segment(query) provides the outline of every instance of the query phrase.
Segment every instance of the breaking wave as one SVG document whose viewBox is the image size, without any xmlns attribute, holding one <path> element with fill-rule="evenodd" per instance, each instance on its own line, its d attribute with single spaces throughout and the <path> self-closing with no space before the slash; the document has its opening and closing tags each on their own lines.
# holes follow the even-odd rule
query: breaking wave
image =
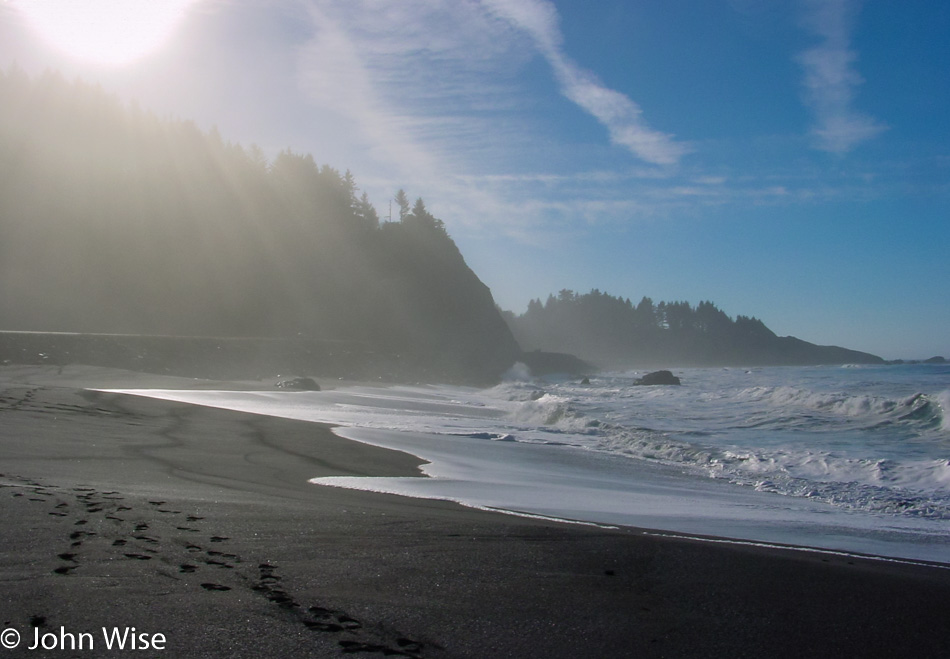
<svg viewBox="0 0 950 659">
<path fill-rule="evenodd" d="M 756 387 L 740 391 L 739 398 L 767 403 L 775 409 L 786 411 L 790 408 L 795 408 L 846 417 L 867 419 L 871 427 L 903 423 L 911 424 L 922 430 L 935 429 L 950 430 L 950 425 L 946 412 L 950 403 L 950 391 L 943 391 L 933 396 L 918 392 L 906 397 L 893 398 L 870 395 L 853 395 L 831 392 L 817 392 L 786 386 L 774 387 Z"/>
<path fill-rule="evenodd" d="M 557 442 L 663 464 L 767 492 L 814 499 L 847 509 L 950 520 L 950 389 L 895 395 L 877 392 L 825 391 L 809 383 L 758 383 L 751 386 L 725 386 L 707 371 L 704 380 L 690 387 L 632 387 L 632 375 L 600 378 L 587 387 L 571 383 L 506 382 L 491 390 L 491 395 L 507 406 L 513 441 L 546 442 L 556 437 Z"/>
</svg>

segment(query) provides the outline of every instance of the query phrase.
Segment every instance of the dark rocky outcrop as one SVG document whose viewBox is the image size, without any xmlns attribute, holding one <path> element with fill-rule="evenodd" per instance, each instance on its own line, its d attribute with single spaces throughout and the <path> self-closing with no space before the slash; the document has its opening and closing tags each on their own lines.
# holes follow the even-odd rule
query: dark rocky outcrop
<svg viewBox="0 0 950 659">
<path fill-rule="evenodd" d="M 655 385 L 681 385 L 680 379 L 667 370 L 661 370 L 649 373 L 638 379 L 634 383 L 634 385 L 646 386 Z"/>
<path fill-rule="evenodd" d="M 534 351 L 521 353 L 517 360 L 528 366 L 532 375 L 537 376 L 560 374 L 571 376 L 576 376 L 596 370 L 592 365 L 572 355 L 564 353 L 548 352 L 538 350 Z"/>
<path fill-rule="evenodd" d="M 321 387 L 319 385 L 313 378 L 305 377 L 292 378 L 294 379 L 283 380 L 276 383 L 276 388 L 304 391 L 321 391 Z"/>
<path fill-rule="evenodd" d="M 889 360 L 885 363 L 889 365 L 915 365 L 919 364 L 938 365 L 948 364 L 948 360 L 942 356 L 936 356 L 923 360 L 915 360 L 917 359 L 907 360 L 901 359 Z"/>
</svg>

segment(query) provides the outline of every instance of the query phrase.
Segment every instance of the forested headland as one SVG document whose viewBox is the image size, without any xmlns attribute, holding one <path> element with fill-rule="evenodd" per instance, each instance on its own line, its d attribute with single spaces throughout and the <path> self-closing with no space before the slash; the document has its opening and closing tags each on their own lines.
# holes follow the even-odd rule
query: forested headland
<svg viewBox="0 0 950 659">
<path fill-rule="evenodd" d="M 0 73 L 0 330 L 94 334 L 95 340 L 60 339 L 56 362 L 91 358 L 114 365 L 162 368 L 175 355 L 181 366 L 216 351 L 218 362 L 237 363 L 251 348 L 264 355 L 260 363 L 330 368 L 334 374 L 479 383 L 496 379 L 518 359 L 539 372 L 588 368 L 570 354 L 604 368 L 701 365 L 804 364 L 881 361 L 873 355 L 777 336 L 756 318 L 728 316 L 713 304 L 641 300 L 638 304 L 597 291 L 582 295 L 566 290 L 544 302 L 533 300 L 523 315 L 498 310 L 490 292 L 469 267 L 440 220 L 402 190 L 393 192 L 398 217 L 383 222 L 353 175 L 287 149 L 269 160 L 260 148 L 233 143 L 188 121 L 161 117 L 111 96 L 98 87 L 51 73 L 32 78 L 16 68 Z M 0 359 L 52 354 L 39 337 L 0 340 Z M 125 335 L 121 342 L 102 339 L 101 334 Z"/>
<path fill-rule="evenodd" d="M 497 310 L 490 291 L 469 268 L 441 222 L 429 213 L 422 198 L 411 203 L 403 190 L 397 193 L 398 219 L 382 222 L 352 176 L 287 149 L 269 161 L 259 148 L 227 142 L 215 130 L 203 131 L 191 122 L 165 118 L 124 103 L 95 86 L 49 73 L 33 78 L 14 68 L 0 77 L 0 329 L 55 332 L 143 334 L 168 336 L 311 338 L 360 345 L 363 355 L 377 353 L 401 361 L 414 377 L 477 381 L 497 377 L 519 357 L 519 348 Z"/>
<path fill-rule="evenodd" d="M 757 318 L 739 315 L 733 319 L 711 302 L 703 301 L 694 307 L 686 302 L 655 302 L 646 296 L 637 303 L 596 290 L 583 294 L 563 289 L 557 296 L 552 295 L 543 303 L 538 299 L 532 300 L 522 315 L 505 312 L 505 317 L 521 346 L 526 350 L 537 349 L 570 353 L 602 368 L 620 368 L 682 366 L 773 365 L 795 365 L 861 363 L 884 363 L 878 356 L 833 346 L 820 346 L 792 337 L 779 337 Z"/>
</svg>

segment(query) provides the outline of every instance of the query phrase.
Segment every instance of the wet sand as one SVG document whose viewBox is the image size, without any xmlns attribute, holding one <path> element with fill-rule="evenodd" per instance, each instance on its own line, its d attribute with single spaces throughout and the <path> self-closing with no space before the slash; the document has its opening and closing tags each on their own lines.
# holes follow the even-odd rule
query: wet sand
<svg viewBox="0 0 950 659">
<path fill-rule="evenodd" d="M 307 479 L 333 475 L 417 475 L 417 458 L 337 438 L 327 426 L 136 397 L 84 391 L 83 387 L 217 387 L 221 384 L 78 367 L 7 367 L 0 371 L 0 626 L 17 630 L 23 642 L 6 656 L 110 656 L 100 629 L 135 627 L 137 634 L 164 635 L 164 650 L 133 653 L 142 656 L 209 657 L 329 657 L 362 652 L 384 656 L 469 657 L 950 656 L 950 569 L 644 535 L 639 529 L 600 529 L 480 512 L 452 504 L 314 486 Z M 37 630 L 60 642 L 60 631 L 90 634 L 94 648 L 29 650 Z"/>
</svg>

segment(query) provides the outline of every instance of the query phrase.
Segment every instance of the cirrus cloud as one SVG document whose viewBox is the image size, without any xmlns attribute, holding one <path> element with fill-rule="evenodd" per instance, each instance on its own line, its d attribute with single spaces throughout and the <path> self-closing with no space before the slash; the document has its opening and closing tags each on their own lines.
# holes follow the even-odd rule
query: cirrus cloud
<svg viewBox="0 0 950 659">
<path fill-rule="evenodd" d="M 804 73 L 804 100 L 814 113 L 815 123 L 811 132 L 816 141 L 817 148 L 836 154 L 845 154 L 861 143 L 873 138 L 886 129 L 885 125 L 852 108 L 856 89 L 865 81 L 855 69 L 859 54 L 850 47 L 850 32 L 857 6 L 849 0 L 806 0 L 805 28 L 820 40 L 819 44 L 799 54 L 798 59 Z"/>
<path fill-rule="evenodd" d="M 556 7 L 546 0 L 484 0 L 484 4 L 496 15 L 505 19 L 529 34 L 554 71 L 563 95 L 594 117 L 607 128 L 612 142 L 626 148 L 637 157 L 652 164 L 669 165 L 677 163 L 689 150 L 686 146 L 674 140 L 674 136 L 651 129 L 642 117 L 643 113 L 638 104 L 624 94 L 605 86 L 594 73 L 581 68 L 564 52 Z"/>
</svg>

